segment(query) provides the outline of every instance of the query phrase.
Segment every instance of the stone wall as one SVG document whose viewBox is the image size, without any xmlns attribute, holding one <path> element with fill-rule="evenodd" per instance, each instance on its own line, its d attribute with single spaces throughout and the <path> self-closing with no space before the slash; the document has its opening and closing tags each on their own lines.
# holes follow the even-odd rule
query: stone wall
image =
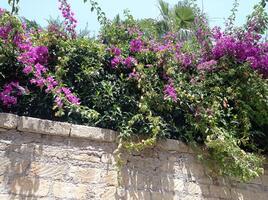
<svg viewBox="0 0 268 200">
<path fill-rule="evenodd" d="M 116 141 L 116 133 L 109 130 L 69 124 L 7 114 L 0 113 L 0 200 L 33 200 L 37 199 L 44 200 L 100 200 L 126 199 L 141 200 L 246 200 L 268 200 L 268 174 L 247 184 L 232 182 L 219 177 L 213 178 L 208 176 L 204 167 L 199 163 L 191 149 L 179 141 L 167 140 L 160 143 L 154 148 L 140 153 L 124 154 L 124 166 L 120 171 L 122 179 L 122 186 L 118 187 L 117 173 L 113 153 L 117 146 Z"/>
</svg>

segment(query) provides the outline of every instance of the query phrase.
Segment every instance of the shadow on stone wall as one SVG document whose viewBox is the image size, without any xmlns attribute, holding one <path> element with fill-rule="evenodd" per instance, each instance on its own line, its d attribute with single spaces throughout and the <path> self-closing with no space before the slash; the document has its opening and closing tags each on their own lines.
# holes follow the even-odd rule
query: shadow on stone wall
<svg viewBox="0 0 268 200">
<path fill-rule="evenodd" d="M 241 183 L 220 177 L 211 177 L 203 164 L 199 162 L 196 155 L 191 153 L 182 153 L 169 151 L 165 151 L 157 149 L 150 149 L 139 154 L 125 155 L 126 163 L 121 171 L 122 177 L 122 185 L 121 190 L 118 190 L 114 199 L 150 200 L 209 200 L 213 199 L 236 200 L 267 200 L 267 194 L 268 188 L 263 181 L 259 178 L 249 183 Z"/>
<path fill-rule="evenodd" d="M 139 153 L 123 154 L 124 167 L 120 170 L 121 178 L 121 186 L 117 185 L 117 176 L 114 158 L 112 154 L 116 148 L 117 144 L 113 143 L 98 142 L 89 140 L 45 135 L 26 133 L 12 131 L 0 132 L 0 200 L 33 200 L 41 198 L 63 200 L 69 199 L 76 200 L 181 200 L 217 200 L 221 199 L 228 200 L 267 200 L 268 182 L 268 178 L 267 174 L 263 177 L 267 180 L 257 179 L 250 183 L 246 184 L 237 183 L 220 178 L 214 178 L 210 177 L 202 164 L 197 160 L 196 156 L 193 152 L 183 149 L 182 152 L 168 150 L 164 150 L 159 148 L 149 149 Z"/>
<path fill-rule="evenodd" d="M 36 160 L 36 157 L 42 156 L 42 145 L 31 144 L 31 140 L 34 138 L 30 136 L 32 135 L 27 135 L 23 134 L 23 136 L 19 133 L 14 135 L 7 132 L 5 137 L 9 138 L 9 143 L 4 150 L 5 152 L 5 159 L 6 159 L 5 163 L 4 178 L 3 182 L 5 183 L 5 191 L 9 193 L 9 200 L 18 199 L 18 195 L 20 200 L 33 200 L 38 198 L 32 196 L 37 192 L 40 186 L 39 180 L 38 176 L 32 177 L 34 176 L 29 176 L 29 171 L 31 167 L 32 162 Z"/>
<path fill-rule="evenodd" d="M 194 155 L 186 153 L 170 152 L 157 149 L 150 149 L 140 153 L 140 154 L 125 155 L 126 163 L 121 171 L 122 177 L 122 192 L 117 192 L 117 199 L 150 200 L 160 200 L 192 199 L 205 196 L 210 192 L 208 186 L 199 185 L 196 178 L 204 175 L 204 171 L 201 165 L 195 161 Z"/>
</svg>

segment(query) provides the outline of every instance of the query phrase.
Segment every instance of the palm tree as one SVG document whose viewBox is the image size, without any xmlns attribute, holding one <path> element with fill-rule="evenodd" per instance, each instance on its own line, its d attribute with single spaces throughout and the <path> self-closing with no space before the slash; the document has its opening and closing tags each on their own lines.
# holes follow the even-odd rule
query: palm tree
<svg viewBox="0 0 268 200">
<path fill-rule="evenodd" d="M 168 3 L 163 0 L 159 0 L 159 9 L 161 14 L 162 20 L 160 20 L 158 24 L 160 30 L 161 30 L 162 34 L 167 32 L 170 31 L 175 32 L 179 32 L 179 35 L 184 36 L 181 38 L 187 38 L 190 33 L 190 30 L 193 23 L 194 23 L 195 13 L 193 9 L 189 4 L 187 1 L 179 1 L 175 6 L 171 7 Z"/>
<path fill-rule="evenodd" d="M 190 28 L 194 21 L 195 16 L 192 8 L 185 6 L 177 4 L 174 9 L 174 17 L 175 23 L 179 29 L 181 28 L 186 29 Z"/>
<path fill-rule="evenodd" d="M 160 29 L 161 29 L 165 32 L 170 31 L 171 23 L 172 19 L 171 21 L 171 10 L 169 5 L 170 4 L 162 0 L 159 0 L 159 9 L 161 13 L 161 15 L 163 19 L 160 21 L 159 22 Z"/>
</svg>

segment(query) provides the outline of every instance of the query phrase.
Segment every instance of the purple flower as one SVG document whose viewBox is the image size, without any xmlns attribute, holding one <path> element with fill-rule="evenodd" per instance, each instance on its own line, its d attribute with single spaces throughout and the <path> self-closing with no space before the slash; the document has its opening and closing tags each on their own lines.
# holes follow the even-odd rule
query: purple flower
<svg viewBox="0 0 268 200">
<path fill-rule="evenodd" d="M 41 73 L 45 73 L 47 70 L 44 66 L 38 63 L 35 65 L 35 71 L 36 69 L 35 74 L 36 75 L 34 76 L 39 77 L 43 74 Z"/>
<path fill-rule="evenodd" d="M 75 29 L 77 25 L 77 21 L 74 17 L 74 13 L 71 10 L 70 4 L 66 1 L 68 0 L 58 0 L 58 1 L 60 4 L 59 9 L 62 13 L 62 15 L 65 21 L 64 22 L 65 28 L 70 34 L 73 39 L 76 38 L 76 33 Z"/>
<path fill-rule="evenodd" d="M 129 68 L 130 68 L 135 65 L 137 64 L 137 60 L 134 58 L 130 56 L 128 57 L 124 60 L 124 65 L 125 65 Z"/>
<path fill-rule="evenodd" d="M 26 90 L 22 87 L 20 86 L 18 82 L 12 82 L 10 83 L 5 85 L 2 92 L 0 92 L 0 100 L 4 106 L 9 106 L 17 104 L 17 97 L 21 95 L 26 93 Z"/>
<path fill-rule="evenodd" d="M 215 41 L 214 45 L 212 49 L 212 55 L 216 61 L 217 60 L 223 57 L 231 57 L 239 62 L 249 62 L 252 68 L 262 74 L 267 78 L 268 73 L 267 64 L 268 64 L 267 57 L 268 57 L 267 46 L 265 43 L 259 43 L 260 35 L 254 33 L 254 30 L 249 29 L 248 32 L 240 32 L 234 35 L 219 33 L 217 37 L 214 37 Z"/>
<path fill-rule="evenodd" d="M 58 85 L 58 83 L 52 76 L 48 76 L 46 79 L 46 83 L 47 89 L 46 88 L 45 92 L 48 93 Z"/>
<path fill-rule="evenodd" d="M 3 26 L 0 26 L 0 39 L 3 39 L 5 41 L 8 39 L 9 35 L 9 34 L 12 30 L 12 26 L 9 24 L 7 24 Z"/>
<path fill-rule="evenodd" d="M 112 55 L 116 56 L 120 56 L 121 54 L 121 49 L 120 49 L 116 47 L 112 47 L 111 49 L 110 47 L 110 51 Z"/>
<path fill-rule="evenodd" d="M 184 68 L 185 68 L 189 67 L 192 63 L 192 60 L 191 55 L 182 53 L 183 54 L 176 54 L 176 56 L 177 58 Z"/>
<path fill-rule="evenodd" d="M 0 16 L 4 14 L 5 12 L 5 10 L 1 8 L 0 9 Z"/>
<path fill-rule="evenodd" d="M 212 34 L 214 39 L 220 39 L 222 37 L 222 33 L 220 27 L 214 27 L 212 30 Z"/>
<path fill-rule="evenodd" d="M 135 27 L 130 27 L 132 28 L 127 28 L 128 32 L 128 34 L 133 35 L 143 36 L 141 35 L 145 34 L 137 28 Z"/>
<path fill-rule="evenodd" d="M 112 68 L 116 68 L 122 61 L 122 58 L 120 57 L 114 57 L 111 61 L 111 66 Z"/>
<path fill-rule="evenodd" d="M 65 87 L 62 87 L 61 89 L 64 93 L 68 101 L 73 104 L 79 105 L 80 103 L 80 99 L 78 98 L 74 95 L 72 93 L 70 89 Z"/>
<path fill-rule="evenodd" d="M 177 93 L 175 89 L 172 81 L 170 81 L 170 83 L 164 86 L 164 97 L 165 99 L 170 98 L 175 102 L 177 102 Z"/>
<path fill-rule="evenodd" d="M 130 46 L 130 50 L 132 53 L 136 52 L 140 52 L 142 50 L 143 46 L 143 41 L 140 39 L 133 39 L 132 41 L 131 39 Z"/>
<path fill-rule="evenodd" d="M 217 64 L 217 61 L 213 60 L 211 60 L 206 62 L 200 63 L 197 67 L 197 69 L 201 71 L 212 71 Z"/>
<path fill-rule="evenodd" d="M 30 43 L 24 45 L 20 45 L 20 47 L 25 49 L 25 52 L 21 53 L 19 57 L 18 56 L 18 61 L 26 65 L 34 65 L 38 63 L 42 64 L 46 64 L 47 63 L 48 55 L 48 48 L 44 46 L 42 46 L 32 47 L 32 44 Z"/>
<path fill-rule="evenodd" d="M 128 78 L 130 79 L 134 79 L 138 80 L 140 78 L 140 74 L 139 73 L 135 71 L 135 67 L 134 70 L 129 74 Z"/>
<path fill-rule="evenodd" d="M 33 47 L 31 51 L 32 56 L 36 59 L 36 62 L 44 64 L 47 62 L 48 54 L 48 48 L 44 46 L 36 46 L 38 47 Z"/>
<path fill-rule="evenodd" d="M 29 66 L 25 66 L 23 70 L 23 71 L 26 75 L 30 74 L 33 70 L 32 66 L 28 65 Z"/>
<path fill-rule="evenodd" d="M 37 86 L 41 88 L 45 85 L 45 81 L 46 82 L 44 78 L 39 77 L 35 79 L 31 79 L 30 81 L 31 83 L 36 85 Z"/>
<path fill-rule="evenodd" d="M 62 108 L 63 104 L 61 98 L 60 97 L 56 97 L 55 102 L 59 108 Z"/>
</svg>

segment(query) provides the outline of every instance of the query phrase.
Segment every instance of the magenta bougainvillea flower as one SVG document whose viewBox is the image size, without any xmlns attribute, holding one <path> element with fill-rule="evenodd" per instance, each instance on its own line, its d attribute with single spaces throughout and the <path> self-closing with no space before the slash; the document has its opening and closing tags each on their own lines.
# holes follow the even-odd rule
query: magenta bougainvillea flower
<svg viewBox="0 0 268 200">
<path fill-rule="evenodd" d="M 217 63 L 218 62 L 214 60 L 210 60 L 210 61 L 199 63 L 201 64 L 197 65 L 197 69 L 201 71 L 211 71 L 216 67 Z"/>
<path fill-rule="evenodd" d="M 141 52 L 141 51 L 143 47 L 143 41 L 141 39 L 137 38 L 138 39 L 134 39 L 130 41 L 130 51 L 134 53 L 135 52 Z"/>
<path fill-rule="evenodd" d="M 172 81 L 169 81 L 169 84 L 165 85 L 164 88 L 164 95 L 165 99 L 170 98 L 175 102 L 177 102 L 177 94 L 176 90 Z"/>
<path fill-rule="evenodd" d="M 109 49 L 112 55 L 115 56 L 120 56 L 121 54 L 121 49 L 116 47 L 112 47 Z"/>
<path fill-rule="evenodd" d="M 16 105 L 17 103 L 17 97 L 22 95 L 26 93 L 26 89 L 19 85 L 20 84 L 16 81 L 14 81 L 10 83 L 5 85 L 2 92 L 0 92 L 0 100 L 2 101 L 3 105 L 7 106 Z"/>
<path fill-rule="evenodd" d="M 75 29 L 77 26 L 77 21 L 74 16 L 74 12 L 71 11 L 71 7 L 67 0 L 58 0 L 59 4 L 60 4 L 59 8 L 61 12 L 64 19 L 64 22 L 66 30 L 71 34 L 71 36 L 73 39 L 76 38 L 76 33 Z"/>
<path fill-rule="evenodd" d="M 133 66 L 137 64 L 137 60 L 133 57 L 130 56 L 128 57 L 124 60 L 124 65 L 128 66 L 127 67 L 127 68 L 131 68 Z"/>
<path fill-rule="evenodd" d="M 28 33 L 24 24 L 22 24 L 21 28 L 24 32 L 17 32 L 13 37 L 13 42 L 16 46 L 18 50 L 19 54 L 17 59 L 23 66 L 22 72 L 30 77 L 30 83 L 42 89 L 42 88 L 46 87 L 45 92 L 54 94 L 55 98 L 55 102 L 61 109 L 63 100 L 67 100 L 70 104 L 79 105 L 81 100 L 75 96 L 71 91 L 71 90 L 65 87 L 61 87 L 61 85 L 53 76 L 49 75 L 48 65 L 47 67 L 49 51 L 46 46 L 36 46 L 32 43 L 31 34 Z M 25 89 L 16 82 L 12 82 L 5 85 L 3 89 L 0 94 L 0 101 L 6 106 L 15 105 L 17 102 L 17 97 L 25 94 Z M 73 14 L 71 13 L 70 8 L 66 1 L 61 1 L 63 10 L 64 16 L 70 20 L 73 26 L 69 27 L 73 37 L 74 37 L 74 29 L 72 30 L 70 29 L 75 28 L 76 19 L 72 18 Z M 0 27 L 0 39 L 5 42 L 9 38 L 12 28 L 11 24 L 7 24 Z M 0 10 L 1 15 L 3 14 L 4 10 Z"/>
</svg>

